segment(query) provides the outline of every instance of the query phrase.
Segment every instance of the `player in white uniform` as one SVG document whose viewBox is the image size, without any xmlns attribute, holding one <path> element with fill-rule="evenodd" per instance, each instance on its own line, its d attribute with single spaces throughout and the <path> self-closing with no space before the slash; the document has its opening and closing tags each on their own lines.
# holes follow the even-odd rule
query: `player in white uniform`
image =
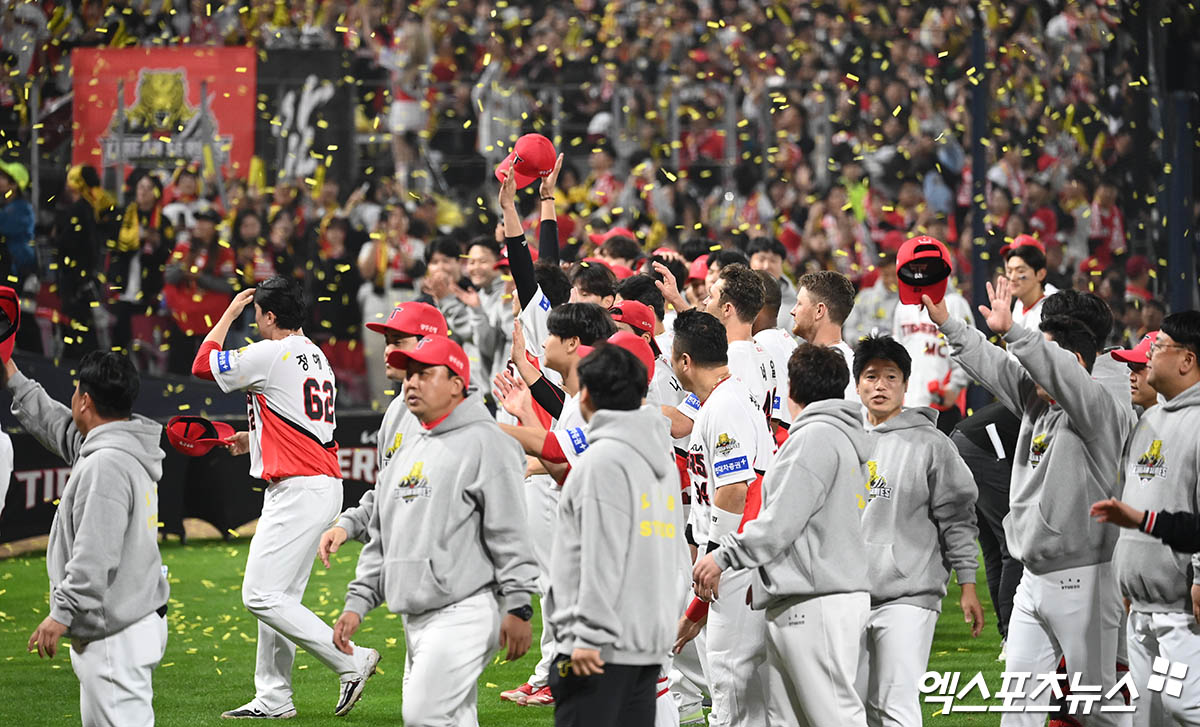
<svg viewBox="0 0 1200 727">
<path fill-rule="evenodd" d="M 849 369 L 853 362 L 853 350 L 842 338 L 842 326 L 853 309 L 855 297 L 854 285 L 842 274 L 831 271 L 819 271 L 802 275 L 797 282 L 797 301 L 792 310 L 793 333 L 806 341 L 815 345 L 835 348 L 841 351 Z M 858 402 L 856 388 L 852 380 L 847 387 L 844 395 L 845 401 Z"/>
<path fill-rule="evenodd" d="M 777 326 L 782 298 L 780 284 L 769 272 L 756 271 L 763 283 L 765 293 L 764 304 L 753 325 L 753 340 L 768 353 L 772 361 L 776 378 L 776 386 L 772 404 L 771 419 L 775 422 L 790 422 L 790 417 L 784 400 L 788 392 L 787 377 L 787 367 L 789 358 L 797 346 L 797 341 L 790 332 Z"/>
<path fill-rule="evenodd" d="M 728 368 L 723 326 L 712 316 L 695 310 L 681 313 L 676 320 L 672 365 L 681 383 L 701 400 L 701 409 L 691 435 L 689 465 L 693 488 L 688 532 L 701 554 L 714 547 L 721 536 L 738 531 L 746 512 L 747 496 L 768 466 L 774 448 L 763 412 L 752 403 L 747 387 Z M 766 662 L 766 621 L 763 611 L 752 611 L 742 598 L 735 597 L 712 604 L 708 617 L 706 640 L 707 676 L 713 700 L 712 725 L 767 725 Z M 744 593 L 753 578 L 748 570 L 729 574 L 730 593 Z M 734 265 L 722 269 L 722 277 Z"/>
<path fill-rule="evenodd" d="M 721 268 L 716 279 L 709 287 L 709 295 L 706 301 L 706 311 L 716 317 L 725 328 L 728 342 L 727 356 L 730 373 L 743 381 L 756 408 L 763 411 L 765 419 L 769 421 L 773 409 L 777 378 L 774 361 L 764 348 L 755 342 L 752 336 L 753 325 L 763 306 L 765 294 L 761 280 L 756 273 L 740 263 L 732 263 Z"/>
<path fill-rule="evenodd" d="M 397 305 L 384 323 L 372 322 L 366 324 L 368 330 L 385 335 L 385 357 L 398 350 L 412 350 L 423 336 L 445 337 L 448 333 L 445 318 L 435 306 L 419 302 L 409 302 Z M 426 431 L 408 409 L 403 396 L 394 396 L 386 410 L 377 435 L 377 458 L 376 481 L 401 445 L 423 435 Z M 367 526 L 374 508 L 374 488 L 364 493 L 358 505 L 341 513 L 334 525 L 323 533 L 318 548 L 318 555 L 326 567 L 330 567 L 329 555 L 335 553 L 349 537 L 366 542 Z M 386 376 L 397 387 L 402 387 L 405 371 L 385 365 Z"/>
<path fill-rule="evenodd" d="M 1059 291 L 1056 287 L 1045 283 L 1047 268 L 1045 252 L 1040 243 L 1031 237 L 1028 241 L 1036 244 L 1022 244 L 1027 236 L 1019 236 L 1012 247 L 1005 253 L 1005 274 L 1012 285 L 1015 302 L 1013 312 L 1013 322 L 1027 328 L 1037 329 L 1042 317 L 1042 305 L 1047 297 Z"/>
<path fill-rule="evenodd" d="M 927 406 L 943 411 L 954 406 L 962 389 L 969 383 L 969 379 L 959 364 L 951 358 L 951 348 L 945 337 L 921 305 L 907 305 L 902 303 L 897 305 L 893 321 L 893 337 L 907 349 L 912 359 L 912 371 L 904 404 L 907 408 Z M 960 294 L 947 290 L 944 300 L 952 316 L 973 326 L 974 322 L 970 306 Z"/>
<path fill-rule="evenodd" d="M 246 390 L 250 431 L 237 434 L 229 450 L 235 454 L 251 453 L 250 475 L 268 482 L 262 513 L 249 550 L 242 591 L 244 605 L 259 621 L 254 700 L 221 716 L 228 718 L 287 718 L 297 714 L 292 698 L 291 675 L 296 645 L 300 645 L 338 675 L 342 686 L 334 714 L 345 715 L 355 705 L 380 658 L 376 650 L 356 646 L 349 655 L 334 648 L 332 627 L 301 603 L 321 534 L 337 517 L 342 504 L 342 483 L 334 439 L 336 384 L 332 369 L 319 348 L 303 335 L 304 305 L 298 284 L 278 276 L 238 294 L 204 341 L 193 366 L 194 374 L 215 380 L 224 392 Z M 220 350 L 229 328 L 252 299 L 262 340 L 237 350 Z"/>
</svg>

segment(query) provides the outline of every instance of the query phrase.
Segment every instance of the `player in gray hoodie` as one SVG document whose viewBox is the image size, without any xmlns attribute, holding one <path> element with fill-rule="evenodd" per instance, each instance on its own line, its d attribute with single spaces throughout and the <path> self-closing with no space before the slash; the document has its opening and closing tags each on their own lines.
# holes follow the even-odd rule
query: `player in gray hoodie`
<svg viewBox="0 0 1200 727">
<path fill-rule="evenodd" d="M 1130 669 L 1142 698 L 1139 714 L 1154 707 L 1146 702 L 1157 696 L 1169 715 L 1183 725 L 1200 725 L 1200 557 L 1179 552 L 1149 534 L 1158 530 L 1155 512 L 1164 510 L 1179 514 L 1200 512 L 1200 352 L 1200 311 L 1190 311 L 1166 317 L 1148 358 L 1148 382 L 1167 401 L 1144 412 L 1125 448 L 1120 470 L 1123 483 L 1122 500 L 1134 509 L 1148 511 L 1139 529 L 1121 530 L 1114 559 L 1122 595 L 1131 601 L 1127 638 Z M 1189 666 L 1179 694 L 1167 689 L 1156 695 L 1146 689 L 1155 672 L 1163 671 L 1153 665 L 1159 657 Z M 1103 512 L 1105 503 L 1096 503 L 1094 510 Z M 1120 504 L 1110 500 L 1110 509 Z"/>
<path fill-rule="evenodd" d="M 1010 355 L 989 343 L 981 332 L 949 316 L 945 304 L 922 297 L 931 317 L 952 344 L 954 357 L 1008 409 L 1022 414 L 1010 490 L 1011 510 L 1004 523 L 1009 550 L 1025 567 L 1017 592 L 1006 644 L 1008 672 L 1051 673 L 1062 656 L 1081 684 L 1100 686 L 1104 695 L 1114 686 L 1122 608 L 1111 560 L 1116 534 L 1089 520 L 1089 504 L 1113 495 L 1119 454 L 1134 417 L 1130 405 L 1121 403 L 1089 374 L 1097 352 L 1095 337 L 1084 323 L 1065 317 L 1043 318 L 1040 332 L 1013 324 L 1011 284 L 1003 277 L 987 288 L 992 305 L 981 307 L 990 328 L 1007 340 Z M 1001 725 L 1039 725 L 1046 715 L 1026 710 L 1004 713 Z M 1128 724 L 1128 715 L 1093 709 L 1086 724 Z M 1019 706 L 1045 705 L 1051 695 L 1044 689 L 1037 700 L 1028 698 L 1033 689 L 1022 686 L 1024 697 L 1013 701 Z"/>
<path fill-rule="evenodd" d="M 888 336 L 868 336 L 859 342 L 852 367 L 873 444 L 868 470 L 862 526 L 867 548 L 872 608 L 863 636 L 857 687 L 864 700 L 868 725 L 919 726 L 922 721 L 919 690 L 919 678 L 926 670 L 935 627 L 952 568 L 962 590 L 960 604 L 975 637 L 983 628 L 983 614 L 975 586 L 977 562 L 975 503 L 977 493 L 971 473 L 952 443 L 936 426 L 938 413 L 930 407 L 902 408 L 912 364 L 907 348 Z"/>
<path fill-rule="evenodd" d="M 863 704 L 855 688 L 860 636 L 866 626 L 870 608 L 870 589 L 860 517 L 863 488 L 871 443 L 863 428 L 859 403 L 842 400 L 850 378 L 848 367 L 840 351 L 804 343 L 789 358 L 789 406 L 794 422 L 762 483 L 762 506 L 757 518 L 746 523 L 741 531 L 721 536 L 720 547 L 697 560 L 693 574 L 699 596 L 717 598 L 722 571 L 742 568 L 753 569 L 752 605 L 766 610 L 769 676 L 768 691 L 773 713 L 791 716 L 791 723 L 865 727 Z M 738 591 L 724 596 L 739 600 L 745 595 Z"/>
<path fill-rule="evenodd" d="M 669 424 L 656 406 L 641 406 L 647 390 L 647 370 L 632 354 L 615 345 L 601 345 L 579 365 L 581 411 L 588 424 L 589 445 L 567 477 L 558 509 L 547 608 L 554 641 L 562 649 L 552 662 L 550 685 L 555 701 L 555 723 L 561 727 L 583 725 L 652 725 L 655 719 L 656 681 L 674 640 L 678 599 L 677 578 L 687 561 L 678 478 L 669 437 Z"/>
<path fill-rule="evenodd" d="M 92 352 L 82 359 L 70 408 L 52 400 L 40 385 L 23 376 L 12 361 L 7 363 L 8 387 L 13 395 L 12 412 L 31 435 L 73 467 L 51 526 L 46 559 L 50 583 L 50 612 L 29 639 L 29 649 L 53 658 L 62 635 L 71 636 L 71 665 L 79 680 L 82 723 L 87 726 L 144 727 L 154 724 L 152 675 L 163 655 L 167 639 L 166 608 L 169 592 L 157 545 L 158 523 L 157 483 L 162 474 L 161 425 L 130 413 L 139 388 L 138 374 L 129 360 L 117 353 Z"/>
<path fill-rule="evenodd" d="M 405 400 L 428 433 L 397 452 L 375 485 L 375 508 L 368 525 L 369 539 L 360 556 L 355 579 L 349 586 L 345 607 L 334 628 L 334 643 L 346 652 L 364 614 L 386 601 L 390 610 L 403 616 L 407 653 L 402 705 L 404 723 L 411 726 L 475 723 L 476 683 L 497 645 L 506 646 L 509 661 L 521 657 L 530 647 L 531 596 L 538 575 L 524 527 L 523 460 L 518 445 L 501 432 L 478 396 L 466 396 L 470 368 L 462 347 L 446 338 L 427 337 L 414 350 L 392 352 L 388 364 L 406 369 Z"/>
</svg>

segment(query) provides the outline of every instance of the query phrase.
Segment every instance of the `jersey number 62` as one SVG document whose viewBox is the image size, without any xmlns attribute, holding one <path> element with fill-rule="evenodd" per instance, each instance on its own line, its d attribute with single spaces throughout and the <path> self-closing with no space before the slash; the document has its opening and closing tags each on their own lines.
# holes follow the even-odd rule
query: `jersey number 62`
<svg viewBox="0 0 1200 727">
<path fill-rule="evenodd" d="M 315 421 L 323 420 L 330 423 L 334 423 L 334 398 L 335 392 L 333 382 L 326 380 L 323 384 L 312 378 L 308 378 L 303 384 L 304 402 L 304 410 L 309 419 Z"/>
</svg>

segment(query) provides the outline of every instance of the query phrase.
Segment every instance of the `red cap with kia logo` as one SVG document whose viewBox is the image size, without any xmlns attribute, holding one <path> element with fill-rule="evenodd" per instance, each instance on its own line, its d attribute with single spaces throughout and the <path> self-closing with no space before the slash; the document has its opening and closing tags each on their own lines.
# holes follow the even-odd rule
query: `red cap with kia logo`
<svg viewBox="0 0 1200 727">
<path fill-rule="evenodd" d="M 169 443 L 179 452 L 186 455 L 196 457 L 205 455 L 215 447 L 227 445 L 235 433 L 234 427 L 224 422 L 212 422 L 200 416 L 176 416 L 167 423 L 166 431 Z"/>
<path fill-rule="evenodd" d="M 514 145 L 513 150 L 500 164 L 495 171 L 496 178 L 502 183 L 511 163 L 515 175 L 517 188 L 524 188 L 536 180 L 547 176 L 553 171 L 557 157 L 553 143 L 545 136 L 533 132 L 520 137 Z"/>
<path fill-rule="evenodd" d="M 1021 234 L 1016 237 L 1011 244 L 1006 244 L 1000 248 L 999 253 L 1001 256 L 1005 256 L 1011 251 L 1020 247 L 1029 246 L 1036 248 L 1044 254 L 1046 253 L 1046 246 L 1039 239 L 1027 234 Z"/>
<path fill-rule="evenodd" d="M 1150 348 L 1155 343 L 1160 331 L 1152 331 L 1144 336 L 1140 342 L 1132 349 L 1120 349 L 1112 351 L 1111 355 L 1113 359 L 1129 364 L 1140 364 L 1144 365 L 1149 362 Z"/>
<path fill-rule="evenodd" d="M 396 306 L 385 323 L 371 322 L 366 324 L 366 329 L 379 333 L 392 332 L 417 336 L 433 336 L 444 337 L 448 335 L 448 328 L 443 314 L 435 307 L 427 303 L 415 302 L 407 302 Z"/>
<path fill-rule="evenodd" d="M 650 346 L 656 356 L 660 353 L 657 346 L 653 341 L 656 320 L 653 310 L 645 304 L 634 300 L 624 300 L 610 308 L 610 312 L 614 320 L 628 325 L 639 332 L 652 335 Z"/>
<path fill-rule="evenodd" d="M 918 305 L 922 303 L 922 295 L 928 295 L 934 303 L 940 302 L 944 297 L 952 269 L 949 251 L 942 242 L 931 237 L 922 235 L 909 239 L 901 247 L 897 254 L 897 271 L 900 299 L 903 304 Z"/>
<path fill-rule="evenodd" d="M 608 338 L 607 343 L 625 349 L 634 355 L 647 369 L 647 382 L 652 382 L 655 368 L 655 355 L 648 344 L 641 336 L 625 331 L 621 331 Z"/>
<path fill-rule="evenodd" d="M 409 360 L 433 366 L 440 365 L 448 367 L 452 373 L 464 379 L 464 384 L 469 385 L 469 360 L 463 349 L 458 344 L 444 337 L 427 337 L 420 339 L 415 349 L 407 351 L 395 350 L 387 356 L 387 365 L 397 369 L 406 369 Z"/>
</svg>

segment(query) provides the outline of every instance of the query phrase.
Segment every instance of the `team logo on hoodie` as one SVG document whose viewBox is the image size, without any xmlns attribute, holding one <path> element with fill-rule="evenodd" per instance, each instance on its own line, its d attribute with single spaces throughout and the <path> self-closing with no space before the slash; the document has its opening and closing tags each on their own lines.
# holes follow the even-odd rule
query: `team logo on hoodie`
<svg viewBox="0 0 1200 727">
<path fill-rule="evenodd" d="M 717 441 L 714 447 L 715 456 L 721 456 L 727 454 L 733 450 L 738 444 L 736 440 L 726 433 L 722 433 L 718 437 Z"/>
<path fill-rule="evenodd" d="M 1043 433 L 1033 438 L 1030 449 L 1030 461 L 1031 467 L 1036 468 L 1040 463 L 1050 444 L 1047 433 Z"/>
<path fill-rule="evenodd" d="M 869 477 L 867 485 L 868 493 L 868 503 L 877 498 L 891 499 L 892 489 L 888 484 L 886 478 L 878 473 L 877 463 L 874 461 L 868 461 L 867 466 Z"/>
<path fill-rule="evenodd" d="M 429 497 L 431 492 L 428 480 L 423 474 L 423 462 L 416 462 L 406 476 L 400 480 L 397 486 L 400 498 L 406 503 L 411 502 L 418 497 Z"/>
<path fill-rule="evenodd" d="M 1134 472 L 1144 484 L 1157 477 L 1165 477 L 1167 470 L 1165 457 L 1162 453 L 1162 441 L 1157 439 L 1152 441 L 1148 450 L 1139 457 L 1134 467 Z"/>
</svg>

